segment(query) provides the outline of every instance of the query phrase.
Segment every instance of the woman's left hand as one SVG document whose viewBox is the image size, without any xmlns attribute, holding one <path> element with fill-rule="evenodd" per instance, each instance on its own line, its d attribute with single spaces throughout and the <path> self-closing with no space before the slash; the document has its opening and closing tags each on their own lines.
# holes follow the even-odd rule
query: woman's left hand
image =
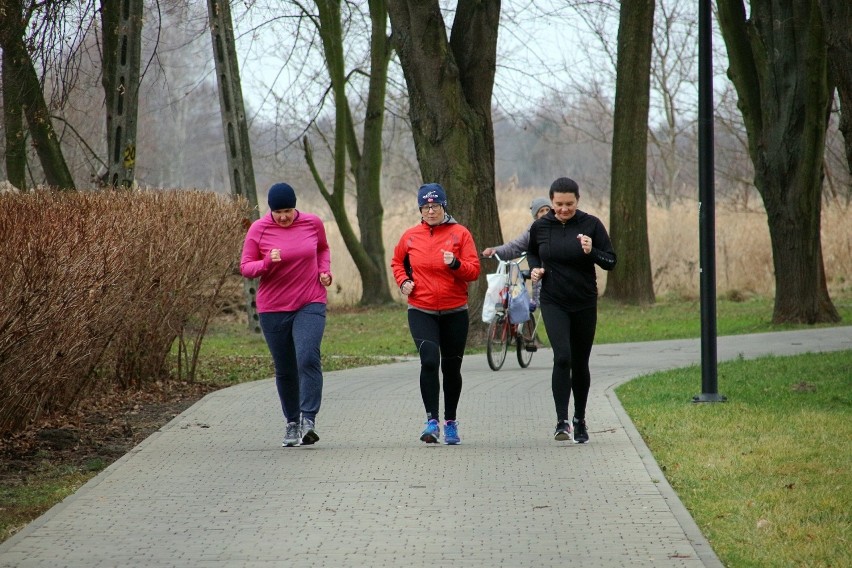
<svg viewBox="0 0 852 568">
<path fill-rule="evenodd" d="M 452 251 L 447 251 L 442 249 L 441 251 L 443 255 L 443 262 L 447 265 L 451 265 L 456 257 Z"/>
<path fill-rule="evenodd" d="M 585 254 L 590 254 L 592 247 L 592 239 L 588 236 L 580 233 L 577 237 Z"/>
<path fill-rule="evenodd" d="M 320 273 L 319 278 L 321 284 L 326 287 L 330 286 L 332 282 L 332 278 L 330 274 L 325 272 L 321 272 L 323 273 Z"/>
</svg>

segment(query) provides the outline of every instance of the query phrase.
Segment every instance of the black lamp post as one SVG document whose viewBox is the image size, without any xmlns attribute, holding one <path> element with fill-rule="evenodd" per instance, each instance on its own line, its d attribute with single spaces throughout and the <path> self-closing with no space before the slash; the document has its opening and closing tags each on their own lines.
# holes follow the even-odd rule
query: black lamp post
<svg viewBox="0 0 852 568">
<path fill-rule="evenodd" d="M 698 85 L 699 107 L 698 111 L 699 181 L 700 283 L 701 309 L 701 336 L 702 394 L 693 397 L 693 402 L 726 402 L 726 397 L 718 393 L 717 366 L 716 284 L 714 174 L 713 91 L 712 44 L 712 13 L 710 0 L 699 0 L 699 70 Z"/>
</svg>

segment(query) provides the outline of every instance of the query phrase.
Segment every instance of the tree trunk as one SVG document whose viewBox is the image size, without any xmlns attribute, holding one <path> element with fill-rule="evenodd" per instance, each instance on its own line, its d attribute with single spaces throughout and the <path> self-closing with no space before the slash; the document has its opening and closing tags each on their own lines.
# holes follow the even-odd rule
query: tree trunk
<svg viewBox="0 0 852 568">
<path fill-rule="evenodd" d="M 227 162 L 232 196 L 245 198 L 251 207 L 253 220 L 259 218 L 258 204 L 248 125 L 242 91 L 230 4 L 227 0 L 208 0 L 208 14 L 216 74 L 225 146 L 227 151 Z"/>
<path fill-rule="evenodd" d="M 383 210 L 381 199 L 382 132 L 387 75 L 389 57 L 386 34 L 387 17 L 383 0 L 371 0 L 369 6 L 372 24 L 371 37 L 371 68 L 364 129 L 364 153 L 360 151 L 346 92 L 345 60 L 343 50 L 343 33 L 339 0 L 317 0 L 320 33 L 335 106 L 334 173 L 331 192 L 315 168 L 309 141 L 304 140 L 305 156 L 316 183 L 331 210 L 345 245 L 358 270 L 362 285 L 361 305 L 378 305 L 392 302 L 388 281 L 382 232 Z M 345 201 L 347 155 L 356 179 L 356 211 L 360 232 L 360 241 L 351 223 Z"/>
<path fill-rule="evenodd" d="M 655 0 L 625 0 L 621 3 L 619 28 L 611 178 L 610 233 L 615 249 L 620 252 L 618 266 L 608 274 L 605 296 L 628 304 L 639 305 L 653 304 L 655 300 L 650 259 L 647 220 L 647 152 L 651 53 Z"/>
<path fill-rule="evenodd" d="M 4 128 L 6 148 L 5 162 L 8 181 L 20 191 L 23 192 L 27 190 L 26 177 L 27 158 L 26 153 L 26 134 L 23 121 L 23 110 L 20 100 L 20 87 L 15 73 L 13 73 L 8 50 L 2 50 L 2 85 L 4 120 Z"/>
<path fill-rule="evenodd" d="M 11 0 L 3 0 L 0 4 L 0 45 L 9 65 L 5 69 L 19 86 L 19 97 L 29 129 L 31 140 L 39 158 L 47 184 L 57 189 L 74 190 L 74 181 L 63 156 L 59 140 L 53 128 L 49 110 L 45 101 L 41 85 L 32 60 L 25 44 L 26 22 L 22 16 L 23 12 L 20 2 Z M 8 79 L 4 73 L 4 82 Z"/>
<path fill-rule="evenodd" d="M 116 139 L 110 133 L 114 132 L 113 115 L 112 109 L 116 106 L 117 87 L 115 81 L 117 65 L 117 50 L 119 33 L 118 28 L 118 19 L 120 15 L 120 0 L 101 0 L 102 52 L 102 59 L 101 82 L 104 92 L 107 154 L 103 164 L 109 164 L 115 153 Z M 109 184 L 109 170 L 108 165 L 106 171 L 101 172 L 99 182 L 105 186 Z"/>
<path fill-rule="evenodd" d="M 841 112 L 840 117 L 839 129 L 844 137 L 847 165 L 850 175 L 852 175 L 852 3 L 848 0 L 820 0 L 823 18 L 825 24 L 830 78 L 839 95 Z"/>
<path fill-rule="evenodd" d="M 821 195 L 817 194 L 810 204 L 798 204 L 782 203 L 779 208 L 768 209 L 770 220 L 769 225 L 776 281 L 776 290 L 773 319 L 773 323 L 805 323 L 810 324 L 841 321 L 839 315 L 831 301 L 825 288 L 824 266 L 819 238 Z M 800 237 L 804 232 L 818 237 L 808 239 Z M 789 191 L 795 191 L 795 187 L 790 187 Z"/>
<path fill-rule="evenodd" d="M 248 127 L 242 90 L 229 0 L 207 0 L 208 16 L 217 82 L 224 139 L 227 155 L 227 167 L 231 193 L 234 198 L 245 198 L 249 205 L 251 220 L 259 219 L 259 212 Z M 242 279 L 249 330 L 260 332 L 259 318 L 256 306 L 257 279 Z M 139 7 L 131 7 L 141 15 L 143 0 L 129 0 L 138 3 Z M 141 33 L 141 20 L 138 28 L 125 30 L 131 33 Z"/>
<path fill-rule="evenodd" d="M 795 322 L 804 323 L 837 322 L 840 318 L 828 294 L 821 250 L 820 229 L 824 148 L 830 95 L 824 30 L 817 0 L 793 0 L 784 4 L 763 0 L 751 2 L 751 13 L 748 19 L 742 0 L 718 0 L 719 18 L 730 61 L 729 75 L 737 91 L 748 138 L 749 152 L 755 168 L 755 184 L 762 197 L 767 212 L 775 273 L 776 291 L 773 323 Z"/>
<path fill-rule="evenodd" d="M 381 199 L 381 178 L 383 158 L 382 140 L 387 81 L 387 72 L 391 51 L 387 35 L 387 9 L 384 0 L 369 0 L 371 23 L 371 43 L 370 47 L 371 61 L 370 76 L 363 130 L 363 153 L 357 153 L 357 144 L 350 144 L 350 159 L 355 174 L 357 191 L 357 215 L 360 232 L 360 243 L 370 262 L 363 267 L 359 267 L 362 284 L 361 305 L 387 304 L 392 302 L 386 263 L 383 233 L 383 217 L 384 211 Z M 352 141 L 356 140 L 353 132 Z"/>
<path fill-rule="evenodd" d="M 503 238 L 496 205 L 493 128 L 491 113 L 491 102 L 496 64 L 496 45 L 500 11 L 500 0 L 458 3 L 449 43 L 446 34 L 446 27 L 437 0 L 400 0 L 387 4 L 393 31 L 393 37 L 408 88 L 414 142 L 423 181 L 440 183 L 447 191 L 450 211 L 458 221 L 468 227 L 477 243 L 501 242 Z M 485 289 L 485 269 L 479 280 L 470 290 L 469 303 L 471 314 L 479 314 Z M 415 201 L 412 187 L 411 202 Z"/>
<path fill-rule="evenodd" d="M 131 188 L 135 182 L 137 121 L 143 16 L 143 0 L 102 0 L 101 19 L 103 28 L 102 83 L 105 93 L 107 152 L 107 171 L 102 177 L 101 182 L 112 187 Z"/>
</svg>

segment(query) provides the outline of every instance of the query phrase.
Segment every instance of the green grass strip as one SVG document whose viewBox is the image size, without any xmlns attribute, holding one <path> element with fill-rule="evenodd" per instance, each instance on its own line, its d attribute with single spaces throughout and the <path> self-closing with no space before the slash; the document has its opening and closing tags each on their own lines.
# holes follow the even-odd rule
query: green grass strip
<svg viewBox="0 0 852 568">
<path fill-rule="evenodd" d="M 702 373 L 698 366 L 636 378 L 616 389 L 617 395 L 673 487 L 726 566 L 794 566 L 823 567 L 852 566 L 852 402 L 852 351 L 719 363 L 719 390 L 729 398 L 726 403 L 696 404 L 689 402 Z"/>
</svg>

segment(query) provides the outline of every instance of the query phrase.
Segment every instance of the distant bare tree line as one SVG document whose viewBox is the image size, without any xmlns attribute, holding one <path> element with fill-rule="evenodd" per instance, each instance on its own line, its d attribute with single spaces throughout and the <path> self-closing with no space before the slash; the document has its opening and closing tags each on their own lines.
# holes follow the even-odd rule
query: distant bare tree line
<svg viewBox="0 0 852 568">
<path fill-rule="evenodd" d="M 138 184 L 151 187 L 198 187 L 228 192 L 217 100 L 203 5 L 175 2 L 150 11 L 143 44 L 146 66 L 140 100 Z M 542 91 L 526 109 L 501 105 L 499 87 L 495 92 L 494 117 L 497 178 L 503 182 L 514 177 L 521 186 L 547 186 L 557 172 L 571 172 L 595 192 L 608 193 L 612 129 L 614 68 L 595 68 L 595 81 L 579 72 L 566 76 L 567 88 L 561 92 Z M 652 74 L 652 120 L 649 126 L 649 195 L 660 204 L 695 196 L 695 65 L 695 16 L 681 1 L 658 2 Z M 102 92 L 97 88 L 100 69 L 97 22 L 74 29 L 62 18 L 62 27 L 46 29 L 44 33 L 71 35 L 70 45 L 57 51 L 41 40 L 43 79 L 58 136 L 77 187 L 88 187 L 103 166 Z M 268 92 L 267 99 L 278 114 L 260 113 L 249 105 L 252 122 L 252 140 L 260 188 L 266 187 L 282 170 L 309 186 L 299 143 L 309 116 L 287 113 L 296 98 L 308 104 L 318 94 L 302 87 L 293 93 Z M 755 197 L 743 126 L 731 87 L 726 83 L 718 88 L 716 128 L 720 195 L 752 207 Z M 407 104 L 394 71 L 389 79 L 389 118 L 385 124 L 384 192 L 417 182 L 417 164 L 406 115 Z M 852 197 L 836 98 L 826 148 L 826 195 L 848 202 Z M 330 137 L 330 107 L 315 99 L 314 129 Z M 31 184 L 46 182 L 37 160 L 28 160 Z M 601 49 L 614 45 L 613 38 L 600 29 Z M 0 164 L 0 177 L 7 178 L 5 159 Z M 717 41 L 719 66 L 726 60 Z M 295 55 L 284 52 L 288 65 Z M 0 139 L 2 154 L 10 150 Z M 282 44 L 295 52 L 296 45 Z"/>
</svg>

